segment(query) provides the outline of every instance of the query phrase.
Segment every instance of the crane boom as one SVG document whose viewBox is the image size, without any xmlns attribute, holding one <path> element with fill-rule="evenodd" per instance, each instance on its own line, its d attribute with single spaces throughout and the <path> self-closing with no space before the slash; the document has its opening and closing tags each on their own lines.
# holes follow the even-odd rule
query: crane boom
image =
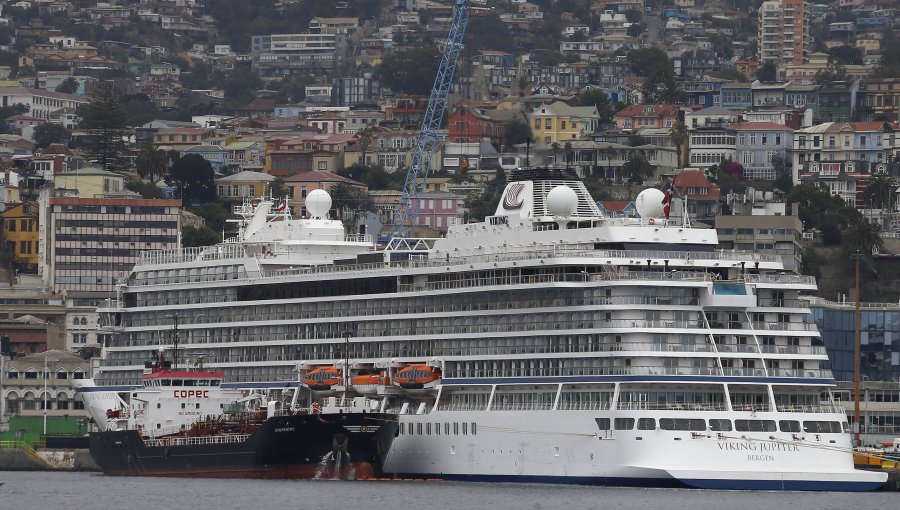
<svg viewBox="0 0 900 510">
<path fill-rule="evenodd" d="M 442 56 L 409 165 L 400 200 L 394 212 L 391 229 L 391 245 L 397 240 L 409 237 L 417 223 L 420 204 L 430 169 L 430 165 L 437 146 L 439 130 L 446 112 L 448 98 L 466 30 L 470 12 L 468 0 L 456 0 L 456 6 L 449 31 L 441 50 Z"/>
</svg>

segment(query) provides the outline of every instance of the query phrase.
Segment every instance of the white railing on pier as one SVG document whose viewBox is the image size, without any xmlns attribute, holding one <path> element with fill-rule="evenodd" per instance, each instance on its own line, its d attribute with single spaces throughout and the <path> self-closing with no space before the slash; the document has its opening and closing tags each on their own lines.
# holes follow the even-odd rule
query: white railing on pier
<svg viewBox="0 0 900 510">
<path fill-rule="evenodd" d="M 163 447 L 193 445 L 226 444 L 241 443 L 247 440 L 250 434 L 223 434 L 221 435 L 199 436 L 195 437 L 181 436 L 168 437 L 152 439 L 145 439 L 146 446 L 151 447 Z"/>
</svg>

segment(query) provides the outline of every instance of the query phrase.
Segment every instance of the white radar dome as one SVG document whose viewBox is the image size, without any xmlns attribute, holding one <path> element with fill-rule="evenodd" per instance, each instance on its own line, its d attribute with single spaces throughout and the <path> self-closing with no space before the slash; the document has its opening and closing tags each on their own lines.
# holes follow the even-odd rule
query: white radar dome
<svg viewBox="0 0 900 510">
<path fill-rule="evenodd" d="M 573 189 L 562 184 L 551 189 L 546 198 L 546 205 L 550 214 L 554 216 L 570 216 L 576 211 L 578 203 L 578 197 Z"/>
<path fill-rule="evenodd" d="M 307 210 L 312 218 L 325 218 L 331 208 L 332 200 L 328 192 L 322 189 L 317 189 L 310 192 L 306 197 L 305 203 Z"/>
<path fill-rule="evenodd" d="M 664 216 L 664 206 L 663 201 L 664 197 L 664 193 L 658 189 L 654 188 L 649 188 L 640 192 L 635 200 L 635 204 L 637 211 L 641 218 L 659 218 Z"/>
</svg>

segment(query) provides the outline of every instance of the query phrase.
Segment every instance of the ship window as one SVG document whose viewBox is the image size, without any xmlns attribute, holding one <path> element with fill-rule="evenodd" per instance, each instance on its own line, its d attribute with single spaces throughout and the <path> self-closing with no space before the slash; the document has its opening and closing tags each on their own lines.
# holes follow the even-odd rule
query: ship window
<svg viewBox="0 0 900 510">
<path fill-rule="evenodd" d="M 181 408 L 184 409 L 186 408 L 186 403 L 181 403 Z"/>
<path fill-rule="evenodd" d="M 464 423 L 466 422 L 462 423 L 462 433 L 463 435 L 467 435 L 468 429 L 468 423 Z"/>
<path fill-rule="evenodd" d="M 210 386 L 219 386 L 220 382 L 220 380 L 214 380 L 210 381 Z"/>
<path fill-rule="evenodd" d="M 473 422 L 471 425 L 471 429 L 472 435 L 476 435 L 477 433 L 476 427 L 476 423 Z"/>
<path fill-rule="evenodd" d="M 169 380 L 161 380 L 162 386 L 171 386 L 171 381 Z"/>
<path fill-rule="evenodd" d="M 196 407 L 194 408 L 198 409 L 200 408 L 200 404 L 198 403 L 196 403 L 195 405 Z"/>
<path fill-rule="evenodd" d="M 731 421 L 727 419 L 709 419 L 709 429 L 712 431 L 732 431 L 732 426 Z"/>
<path fill-rule="evenodd" d="M 639 418 L 637 424 L 637 428 L 640 430 L 656 430 L 656 422 L 654 418 Z"/>
<path fill-rule="evenodd" d="M 434 425 L 435 435 L 441 435 L 441 428 L 440 423 L 435 423 Z"/>
<path fill-rule="evenodd" d="M 198 380 L 197 383 L 198 386 L 207 386 L 209 385 L 209 381 L 207 380 Z"/>
<path fill-rule="evenodd" d="M 183 383 L 184 386 L 195 386 L 196 384 L 196 380 L 184 380 Z"/>
<path fill-rule="evenodd" d="M 597 424 L 599 429 L 604 430 L 611 430 L 611 426 L 610 419 L 608 418 L 595 418 L 595 420 Z"/>
<path fill-rule="evenodd" d="M 453 433 L 454 435 L 458 435 L 459 433 L 459 425 L 458 423 L 454 423 L 453 426 Z"/>
<path fill-rule="evenodd" d="M 172 386 L 179 386 L 179 387 L 183 385 L 183 380 L 177 379 L 173 379 L 172 382 Z"/>
<path fill-rule="evenodd" d="M 659 421 L 660 429 L 664 430 L 693 431 L 706 431 L 706 425 L 705 420 L 701 419 L 669 418 L 661 418 Z"/>
<path fill-rule="evenodd" d="M 432 426 L 431 423 L 427 423 L 425 429 L 426 427 L 426 435 L 431 435 Z"/>
<path fill-rule="evenodd" d="M 450 424 L 447 422 L 445 422 L 444 425 L 444 431 L 445 435 L 450 435 Z"/>
<path fill-rule="evenodd" d="M 615 418 L 614 422 L 614 426 L 616 430 L 631 430 L 634 428 L 635 420 L 634 418 Z"/>
<path fill-rule="evenodd" d="M 157 409 L 160 409 L 161 407 L 161 403 L 157 403 Z"/>
<path fill-rule="evenodd" d="M 742 432 L 772 432 L 776 431 L 775 421 L 771 420 L 735 420 L 735 430 Z"/>
<path fill-rule="evenodd" d="M 422 423 L 417 423 L 416 432 L 418 435 L 422 435 L 423 434 L 422 427 Z"/>
<path fill-rule="evenodd" d="M 799 421 L 791 420 L 779 420 L 779 427 L 782 432 L 800 432 L 800 425 Z"/>
<path fill-rule="evenodd" d="M 804 432 L 811 433 L 841 433 L 842 429 L 840 422 L 826 421 L 803 421 Z"/>
</svg>

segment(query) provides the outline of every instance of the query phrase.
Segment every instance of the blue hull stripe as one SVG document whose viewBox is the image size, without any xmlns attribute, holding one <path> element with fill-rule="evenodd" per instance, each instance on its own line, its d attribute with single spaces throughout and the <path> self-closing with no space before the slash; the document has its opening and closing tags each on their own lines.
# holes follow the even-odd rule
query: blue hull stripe
<svg viewBox="0 0 900 510">
<path fill-rule="evenodd" d="M 530 475 L 508 475 L 420 474 L 406 474 L 394 473 L 394 478 L 416 478 L 441 479 L 452 481 L 509 483 L 536 483 L 639 487 L 684 488 L 714 489 L 721 490 L 775 490 L 808 491 L 859 492 L 882 489 L 883 483 L 863 482 L 832 482 L 812 480 L 793 480 L 789 481 L 775 480 L 702 479 L 645 478 L 601 477 L 534 476 Z"/>
</svg>

